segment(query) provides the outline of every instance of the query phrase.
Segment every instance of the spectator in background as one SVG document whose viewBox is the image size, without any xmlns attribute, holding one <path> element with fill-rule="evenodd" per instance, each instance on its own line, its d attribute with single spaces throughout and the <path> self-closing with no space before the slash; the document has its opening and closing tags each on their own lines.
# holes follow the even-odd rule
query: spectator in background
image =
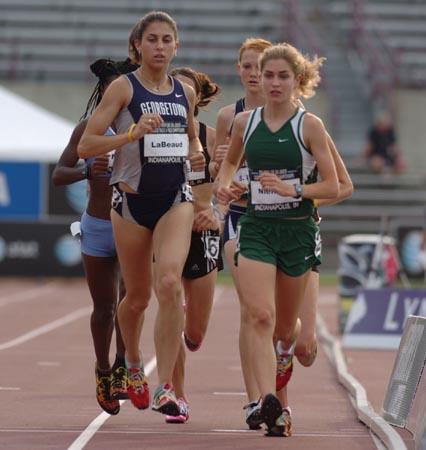
<svg viewBox="0 0 426 450">
<path fill-rule="evenodd" d="M 405 167 L 397 141 L 394 128 L 389 113 L 383 112 L 377 116 L 375 121 L 368 134 L 368 140 L 363 155 L 369 166 L 373 172 L 379 174 L 384 172 L 387 167 L 391 168 L 394 174 L 401 173 Z"/>
</svg>

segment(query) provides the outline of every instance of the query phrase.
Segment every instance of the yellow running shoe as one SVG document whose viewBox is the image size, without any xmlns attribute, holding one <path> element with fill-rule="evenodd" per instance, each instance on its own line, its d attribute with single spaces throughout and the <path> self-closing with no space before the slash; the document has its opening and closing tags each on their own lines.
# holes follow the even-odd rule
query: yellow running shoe
<svg viewBox="0 0 426 450">
<path fill-rule="evenodd" d="M 112 376 L 111 372 L 108 373 L 100 372 L 98 368 L 95 366 L 96 384 L 96 397 L 99 404 L 104 411 L 111 415 L 115 415 L 119 413 L 120 409 L 120 405 L 119 401 L 111 398 L 111 380 Z"/>
<path fill-rule="evenodd" d="M 127 370 L 125 366 L 119 366 L 114 369 L 112 373 L 111 388 L 111 395 L 112 399 L 119 400 L 124 400 L 129 398 L 127 392 Z"/>
</svg>

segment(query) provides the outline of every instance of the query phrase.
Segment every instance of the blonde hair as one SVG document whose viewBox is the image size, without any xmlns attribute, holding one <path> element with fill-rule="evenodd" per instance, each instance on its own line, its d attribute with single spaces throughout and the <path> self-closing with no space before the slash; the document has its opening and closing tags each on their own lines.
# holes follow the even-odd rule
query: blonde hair
<svg viewBox="0 0 426 450">
<path fill-rule="evenodd" d="M 272 47 L 273 45 L 271 42 L 262 38 L 249 38 L 244 41 L 239 50 L 239 56 L 238 61 L 240 62 L 245 51 L 249 50 L 253 50 L 258 52 L 261 53 L 266 49 Z"/>
<path fill-rule="evenodd" d="M 315 89 L 318 85 L 321 78 L 319 72 L 320 67 L 321 67 L 326 59 L 327 58 L 315 56 L 311 59 L 307 56 L 302 55 L 298 49 L 287 43 L 280 43 L 265 50 L 259 57 L 259 67 L 261 72 L 262 72 L 267 61 L 278 59 L 284 59 L 289 63 L 294 73 L 295 77 L 299 76 L 299 84 L 296 95 L 298 97 L 309 98 L 315 95 Z"/>
</svg>

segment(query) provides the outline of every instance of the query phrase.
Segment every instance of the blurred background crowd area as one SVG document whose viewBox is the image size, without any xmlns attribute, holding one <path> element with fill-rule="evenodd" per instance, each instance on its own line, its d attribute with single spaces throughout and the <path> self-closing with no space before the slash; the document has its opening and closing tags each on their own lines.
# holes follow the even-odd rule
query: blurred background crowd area
<svg viewBox="0 0 426 450">
<path fill-rule="evenodd" d="M 331 269 L 337 266 L 337 244 L 343 236 L 355 233 L 388 233 L 396 237 L 399 246 L 403 246 L 401 236 L 410 235 L 409 249 L 419 247 L 424 224 L 426 197 L 426 122 L 424 112 L 426 101 L 426 0 L 416 0 L 177 0 L 0 0 L 0 85 L 75 124 L 82 114 L 95 82 L 88 65 L 98 58 L 125 59 L 127 55 L 127 41 L 130 29 L 141 15 L 152 10 L 167 11 L 178 23 L 180 47 L 171 67 L 188 66 L 205 73 L 222 88 L 221 100 L 209 105 L 209 110 L 201 112 L 200 119 L 214 126 L 218 109 L 243 95 L 237 70 L 238 48 L 247 37 L 261 37 L 277 42 L 288 41 L 307 54 L 325 56 L 327 60 L 322 70 L 322 82 L 316 96 L 305 102 L 308 109 L 323 119 L 350 171 L 355 187 L 355 194 L 343 204 L 322 209 L 322 234 L 327 254 L 326 265 Z M 379 175 L 371 172 L 362 156 L 369 130 L 376 116 L 384 112 L 391 118 L 405 162 L 405 169 L 397 175 L 387 172 Z M 412 272 L 423 273 L 415 257 L 411 256 Z M 3 112 L 2 126 L 6 126 L 8 110 Z M 24 116 L 20 131 L 25 132 Z"/>
</svg>

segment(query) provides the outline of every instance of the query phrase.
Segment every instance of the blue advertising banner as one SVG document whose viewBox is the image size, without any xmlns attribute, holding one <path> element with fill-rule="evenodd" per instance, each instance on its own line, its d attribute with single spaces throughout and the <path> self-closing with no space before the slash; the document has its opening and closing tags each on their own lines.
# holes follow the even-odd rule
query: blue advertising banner
<svg viewBox="0 0 426 450">
<path fill-rule="evenodd" d="M 344 333 L 343 344 L 344 348 L 378 349 L 398 349 L 403 332 L 405 323 L 409 315 L 426 316 L 426 289 L 382 288 L 384 289 L 360 289 L 350 310 Z"/>
<path fill-rule="evenodd" d="M 43 166 L 41 163 L 27 162 L 0 162 L 0 220 L 38 220 L 43 212 L 43 195 L 44 187 Z"/>
</svg>

